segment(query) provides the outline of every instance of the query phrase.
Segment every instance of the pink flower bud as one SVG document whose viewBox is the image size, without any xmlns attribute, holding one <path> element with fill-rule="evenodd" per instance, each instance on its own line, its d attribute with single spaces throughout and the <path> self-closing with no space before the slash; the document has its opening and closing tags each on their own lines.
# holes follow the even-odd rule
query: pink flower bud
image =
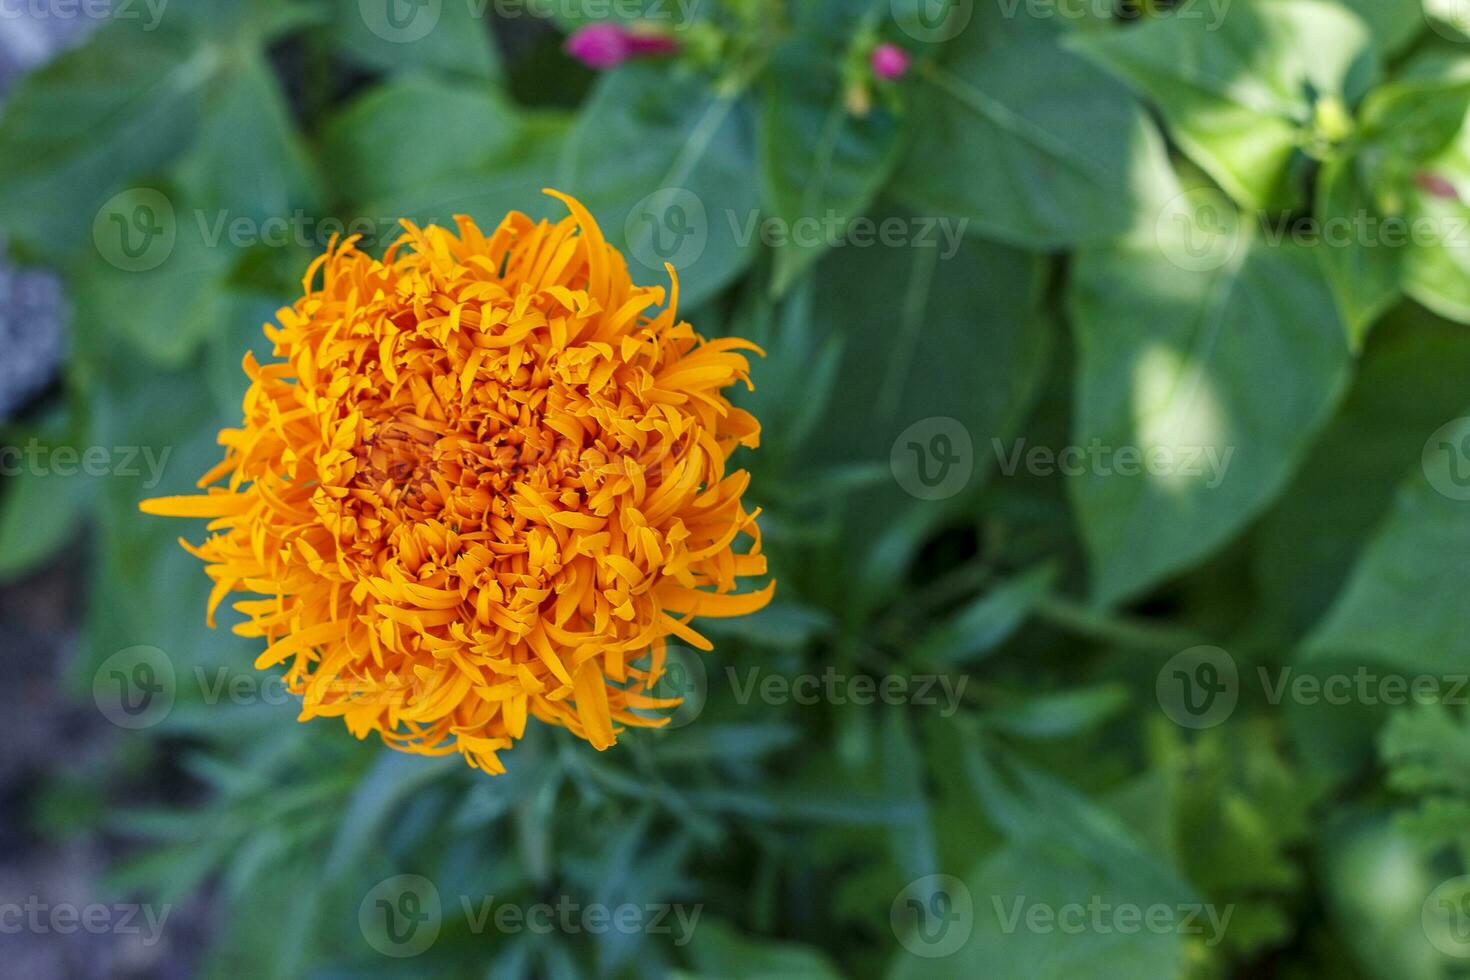
<svg viewBox="0 0 1470 980">
<path fill-rule="evenodd" d="M 1459 193 L 1454 184 L 1441 175 L 1428 171 L 1420 171 L 1416 176 L 1416 182 L 1420 188 L 1435 197 L 1447 200 L 1459 200 Z"/>
<path fill-rule="evenodd" d="M 903 77 L 910 67 L 911 57 L 904 49 L 889 43 L 878 44 L 871 54 L 871 65 L 875 75 L 882 79 L 893 80 Z"/>
<path fill-rule="evenodd" d="M 622 25 L 609 22 L 598 22 L 581 27 L 568 37 L 565 46 L 566 53 L 594 69 L 603 70 L 615 67 L 631 57 L 640 55 L 673 53 L 678 46 L 672 38 L 660 34 L 630 30 Z"/>
<path fill-rule="evenodd" d="M 615 67 L 630 56 L 631 51 L 625 31 L 621 26 L 611 23 L 594 23 L 580 28 L 567 38 L 565 49 L 568 54 L 592 68 L 600 70 Z"/>
</svg>

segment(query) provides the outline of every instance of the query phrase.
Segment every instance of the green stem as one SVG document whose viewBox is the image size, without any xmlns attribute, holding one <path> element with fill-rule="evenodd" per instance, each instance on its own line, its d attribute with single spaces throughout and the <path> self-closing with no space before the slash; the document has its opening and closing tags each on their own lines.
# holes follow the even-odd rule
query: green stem
<svg viewBox="0 0 1470 980">
<path fill-rule="evenodd" d="M 1144 621 L 1122 617 L 1095 610 L 1061 597 L 1047 596 L 1035 602 L 1034 611 L 1039 619 L 1057 627 L 1092 639 L 1125 646 L 1154 650 L 1181 650 L 1210 643 L 1209 639 L 1192 631 L 1154 625 Z"/>
</svg>

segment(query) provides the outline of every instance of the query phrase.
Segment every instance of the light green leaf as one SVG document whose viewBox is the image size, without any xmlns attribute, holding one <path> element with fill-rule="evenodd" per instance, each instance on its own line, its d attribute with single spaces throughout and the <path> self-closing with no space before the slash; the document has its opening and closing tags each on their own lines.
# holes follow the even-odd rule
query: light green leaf
<svg viewBox="0 0 1470 980">
<path fill-rule="evenodd" d="M 1372 76 L 1376 59 L 1368 26 L 1356 15 L 1321 0 L 1272 0 L 1212 9 L 1197 3 L 1131 29 L 1078 35 L 1072 42 L 1083 53 L 1124 79 L 1163 113 L 1171 138 L 1243 206 L 1254 208 L 1286 206 L 1296 202 L 1300 193 L 1288 183 L 1289 165 L 1305 139 L 1312 135 L 1318 102 L 1331 98 L 1348 105 L 1360 95 Z"/>
<path fill-rule="evenodd" d="M 1345 331 L 1315 255 L 1296 245 L 1267 246 L 1250 227 L 1213 239 L 1211 254 L 1193 249 L 1201 228 L 1160 220 L 1155 237 L 1140 235 L 1078 255 L 1068 297 L 1077 336 L 1077 388 L 1073 442 L 1084 461 L 1069 484 L 1090 558 L 1094 599 L 1102 605 L 1129 598 L 1199 561 L 1224 544 L 1276 496 L 1335 407 L 1347 379 L 1349 360 Z"/>
</svg>

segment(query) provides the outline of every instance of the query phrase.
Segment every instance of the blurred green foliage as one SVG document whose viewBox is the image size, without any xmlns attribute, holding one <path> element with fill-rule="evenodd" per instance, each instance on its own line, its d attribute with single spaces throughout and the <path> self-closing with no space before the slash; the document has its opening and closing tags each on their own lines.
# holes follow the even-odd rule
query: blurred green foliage
<svg viewBox="0 0 1470 980">
<path fill-rule="evenodd" d="M 0 490 L 0 582 L 18 579 L 76 541 L 87 541 L 89 606 L 77 694 L 116 650 L 145 644 L 165 651 L 179 678 L 173 710 L 98 771 L 59 769 L 40 815 L 89 810 L 51 825 L 138 841 L 115 886 L 175 903 L 208 890 L 222 908 L 206 976 L 1193 977 L 1450 977 L 1458 961 L 1432 940 L 1430 894 L 1470 858 L 1470 732 L 1453 678 L 1470 672 L 1470 457 L 1470 125 L 1470 46 L 1439 5 L 1406 0 L 1236 0 L 1232 3 L 954 3 L 948 21 L 924 0 L 725 0 L 642 9 L 682 42 L 683 54 L 595 75 L 561 53 L 564 34 L 606 11 L 593 0 L 484 5 L 444 0 L 422 37 L 387 36 L 357 1 L 178 0 L 156 24 L 119 18 L 18 86 L 0 112 L 0 224 L 15 258 L 61 269 L 74 307 L 63 394 L 3 425 L 7 446 L 167 448 L 162 475 L 68 476 L 29 466 Z M 186 491 L 217 456 L 216 431 L 238 420 L 244 351 L 270 355 L 258 327 L 298 294 L 301 272 L 333 231 L 364 231 L 366 248 L 385 248 L 397 221 L 557 213 L 546 185 L 586 200 L 641 280 L 661 281 L 659 200 L 697 204 L 701 248 L 681 269 L 682 307 L 701 333 L 750 336 L 768 351 L 743 402 L 765 422 L 763 449 L 745 454 L 779 591 L 775 605 L 745 620 L 713 623 L 704 710 L 678 730 L 630 733 L 608 754 L 534 727 L 499 779 L 354 741 L 331 722 L 297 726 L 290 704 L 260 695 L 249 643 L 203 625 L 208 582 L 170 524 L 137 514 L 139 498 Z M 487 933 L 456 895 L 511 901 L 678 902 L 704 910 L 687 946 L 654 934 Z M 738 676 L 755 667 L 764 675 L 966 679 L 953 709 L 740 698 Z M 358 906 L 377 881 L 406 872 L 428 876 L 446 900 L 441 937 L 420 957 L 388 960 L 364 941 Z M 1062 906 L 1099 897 L 1114 906 L 1203 906 L 1231 917 L 1223 931 L 1006 928 L 1012 902 Z M 945 959 L 919 957 L 892 915 L 915 883 L 939 873 L 964 881 L 975 907 L 967 942 Z M 913 424 L 952 418 L 970 436 L 972 476 L 944 500 L 906 493 L 893 449 Z M 1237 669 L 1234 712 L 1197 730 L 1169 710 L 1170 657 L 1200 643 L 1222 647 Z M 1167 474 L 1029 464 L 1030 448 L 1210 449 L 1221 469 Z M 1366 672 L 1436 679 L 1452 706 L 1354 694 L 1337 704 L 1276 683 Z M 865 56 L 880 41 L 906 47 L 915 65 L 899 82 L 874 80 Z M 933 243 L 845 238 L 858 219 L 931 231 Z M 125 248 L 132 218 L 167 222 L 166 256 Z M 759 229 L 830 220 L 835 237 L 780 243 Z M 1431 232 L 1387 239 L 1406 220 Z M 241 677 L 255 696 L 219 695 Z"/>
</svg>

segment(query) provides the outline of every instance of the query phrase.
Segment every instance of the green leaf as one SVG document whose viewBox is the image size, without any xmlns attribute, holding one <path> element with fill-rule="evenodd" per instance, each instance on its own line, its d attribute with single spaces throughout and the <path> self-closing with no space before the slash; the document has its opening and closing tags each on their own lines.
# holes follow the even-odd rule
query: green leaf
<svg viewBox="0 0 1470 980">
<path fill-rule="evenodd" d="M 889 846 L 894 863 L 907 879 L 914 879 L 939 872 L 939 866 L 929 804 L 925 787 L 925 760 L 902 708 L 891 707 L 883 713 L 882 746 L 882 768 L 885 791 L 897 802 L 913 804 L 913 818 L 905 823 L 896 823 L 888 828 Z"/>
<path fill-rule="evenodd" d="M 1045 352 L 1048 324 L 1039 308 L 1044 266 L 1034 257 L 998 244 L 957 237 L 954 224 L 936 233 L 923 218 L 885 208 L 873 217 L 880 226 L 891 219 L 904 223 L 913 238 L 897 245 L 842 249 L 819 268 L 812 314 L 821 331 L 845 341 L 836 390 L 863 393 L 861 398 L 840 399 L 821 421 L 823 441 L 817 456 L 823 460 L 889 460 L 894 439 L 913 423 L 934 416 L 951 416 L 963 423 L 979 448 L 1015 412 L 1035 380 L 1036 360 Z M 920 241 L 928 227 L 933 239 Z"/>
<path fill-rule="evenodd" d="M 971 663 L 991 653 L 1015 633 L 1029 615 L 1036 601 L 1050 592 L 1057 578 L 1057 566 L 1046 562 L 1003 582 L 959 609 L 953 616 L 931 628 L 918 642 L 917 662 L 952 664 Z"/>
<path fill-rule="evenodd" d="M 1249 228 L 1213 241 L 1214 253 L 1193 250 L 1200 227 L 1160 220 L 1155 237 L 1139 235 L 1078 255 L 1068 297 L 1077 339 L 1077 387 L 1073 443 L 1083 459 L 1069 485 L 1091 562 L 1093 598 L 1104 605 L 1133 596 L 1197 562 L 1225 543 L 1276 496 L 1335 407 L 1347 379 L 1349 360 L 1345 331 L 1315 255 L 1296 245 L 1268 246 Z"/>
<path fill-rule="evenodd" d="M 1218 907 L 1237 907 L 1221 945 L 1237 956 L 1279 944 L 1291 932 L 1290 910 L 1300 898 L 1306 873 L 1298 854 L 1313 834 L 1317 773 L 1294 768 L 1270 722 L 1261 721 L 1207 730 L 1192 741 L 1172 745 L 1162 803 L 1171 821 L 1171 848 L 1184 875 Z"/>
<path fill-rule="evenodd" d="M 1027 814 L 1011 839 L 964 878 L 970 914 L 968 923 L 954 895 L 947 906 L 921 902 L 919 908 L 949 911 L 949 932 L 967 938 L 942 961 L 920 954 L 941 949 L 925 945 L 923 927 L 948 945 L 948 933 L 932 928 L 939 923 L 914 922 L 915 929 L 900 936 L 907 950 L 896 955 L 886 976 L 894 980 L 935 976 L 934 963 L 943 962 L 945 976 L 1001 976 L 1018 980 L 1060 980 L 1080 976 L 1125 979 L 1178 976 L 1183 966 L 1183 930 L 1123 929 L 1101 912 L 1104 928 L 1062 928 L 1063 917 L 1078 914 L 1091 923 L 1089 905 L 1114 910 L 1162 905 L 1174 910 L 1199 903 L 1187 884 L 1139 843 L 1115 818 L 1073 790 L 1040 773 L 1022 770 L 1021 801 Z M 1030 927 L 1027 918 L 1037 908 L 1050 915 L 1050 927 Z M 1208 921 L 1198 924 L 1209 932 Z"/>
<path fill-rule="evenodd" d="M 1419 173 L 1429 182 L 1415 182 L 1405 189 L 1405 216 L 1416 233 L 1414 245 L 1406 251 L 1403 261 L 1403 286 L 1409 295 L 1442 316 L 1463 323 L 1470 323 L 1470 202 L 1470 127 L 1466 127 L 1450 147 L 1424 162 Z"/>
<path fill-rule="evenodd" d="M 178 546 L 179 537 L 199 541 L 204 536 L 203 523 L 143 516 L 137 505 L 144 498 L 196 492 L 195 479 L 221 459 L 217 433 L 223 424 L 239 424 L 238 410 L 232 420 L 217 413 L 201 372 L 140 371 L 132 359 L 119 356 L 105 359 L 93 384 L 87 440 L 90 445 L 138 448 L 129 472 L 110 476 L 103 485 L 96 513 L 98 521 L 95 598 L 90 602 L 86 629 L 93 656 L 100 657 L 131 645 L 159 646 L 173 661 L 180 674 L 207 655 L 224 650 L 239 654 L 249 643 L 231 635 L 227 627 L 212 631 L 206 627 L 205 610 L 211 585 L 198 560 Z"/>
<path fill-rule="evenodd" d="M 1380 747 L 1383 760 L 1389 768 L 1389 784 L 1398 791 L 1419 794 L 1429 791 L 1445 790 L 1470 795 L 1470 727 L 1463 713 L 1456 714 L 1443 704 L 1431 702 L 1395 713 L 1381 734 Z"/>
<path fill-rule="evenodd" d="M 45 562 L 74 539 L 85 518 L 93 488 L 90 478 L 80 475 L 64 476 L 35 472 L 22 467 L 19 473 L 0 483 L 0 583 L 16 580 Z M 6 458 L 6 448 L 0 448 L 0 458 Z"/>
<path fill-rule="evenodd" d="M 498 79 L 502 72 L 499 58 L 492 41 L 486 4 L 449 0 L 409 3 L 357 0 L 334 5 L 336 13 L 331 26 L 335 47 L 348 58 L 366 67 L 389 71 L 423 69 L 487 80 Z"/>
<path fill-rule="evenodd" d="M 521 137 L 505 156 L 472 172 L 461 172 L 431 180 L 406 182 L 400 189 L 359 206 L 358 211 L 378 233 L 377 245 L 381 248 L 398 236 L 397 220 L 406 217 L 421 225 L 435 223 L 451 228 L 454 215 L 466 214 L 486 230 L 495 228 L 509 211 L 521 211 L 535 218 L 565 216 L 564 205 L 543 193 L 562 151 L 570 123 L 559 115 L 524 117 Z"/>
<path fill-rule="evenodd" d="M 711 636 L 737 638 L 774 649 L 801 649 L 813 640 L 830 635 L 836 626 L 830 616 L 820 609 L 778 599 L 763 609 L 745 616 L 706 621 L 702 625 Z"/>
<path fill-rule="evenodd" d="M 1392 81 L 1376 88 L 1366 98 L 1360 111 L 1360 143 L 1371 158 L 1375 182 L 1382 184 L 1411 177 L 1418 166 L 1428 158 L 1449 148 L 1465 125 L 1470 103 L 1470 61 L 1433 51 L 1411 60 Z"/>
<path fill-rule="evenodd" d="M 1331 933 L 1353 954 L 1353 969 L 1374 980 L 1437 980 L 1454 975 L 1444 952 L 1426 940 L 1426 925 L 1434 921 L 1424 908 L 1445 876 L 1420 854 L 1415 842 L 1398 830 L 1388 815 L 1353 807 L 1346 807 L 1313 835 L 1315 862 L 1320 880 L 1319 891 L 1330 920 Z"/>
<path fill-rule="evenodd" d="M 1470 25 L 1467 21 L 1464 10 L 1456 0 L 1422 0 L 1422 12 L 1431 25 L 1435 33 L 1457 44 L 1470 37 Z"/>
<path fill-rule="evenodd" d="M 192 141 L 200 123 L 203 89 L 220 65 L 215 48 L 190 48 L 186 39 L 171 31 L 144 32 L 121 20 L 102 29 L 85 45 L 66 53 L 20 83 L 7 99 L 0 120 L 0 172 L 6 175 L 0 194 L 0 224 L 18 238 L 55 254 L 82 246 L 101 206 L 131 178 L 161 168 Z"/>
<path fill-rule="evenodd" d="M 668 33 L 684 31 L 697 21 L 708 17 L 714 7 L 694 0 L 640 0 L 636 3 L 612 3 L 607 0 L 524 0 L 526 9 L 536 16 L 549 18 L 568 32 L 589 24 L 607 22 L 630 24 L 634 23 Z"/>
<path fill-rule="evenodd" d="M 95 238 L 100 248 L 76 267 L 71 278 L 79 313 L 91 334 L 121 338 L 150 361 L 173 369 L 187 364 L 206 341 L 220 329 L 228 301 L 226 286 L 230 270 L 239 252 L 229 240 L 229 213 L 210 213 L 149 187 L 118 194 L 99 215 Z"/>
<path fill-rule="evenodd" d="M 702 921 L 688 947 L 695 964 L 695 972 L 674 974 L 688 979 L 729 980 L 773 980 L 778 977 L 790 980 L 836 980 L 842 975 L 818 949 L 800 944 L 751 938 L 739 934 L 729 925 L 718 920 Z"/>
<path fill-rule="evenodd" d="M 665 262 L 673 263 L 678 271 L 682 306 L 695 306 L 732 281 L 754 257 L 758 240 L 759 205 L 751 176 L 755 168 L 750 107 L 735 87 L 712 88 L 696 76 L 675 77 L 667 67 L 633 64 L 604 75 L 583 107 L 564 151 L 559 189 L 577 196 L 593 212 L 609 241 L 623 250 L 635 282 L 666 282 Z"/>
<path fill-rule="evenodd" d="M 516 111 L 492 90 L 485 87 L 420 75 L 398 76 L 362 95 L 327 121 L 322 137 L 322 155 L 339 198 L 359 204 L 408 192 L 446 178 L 484 172 L 491 164 L 510 154 L 523 133 Z"/>
<path fill-rule="evenodd" d="M 1390 511 L 1363 553 L 1337 602 L 1308 640 L 1304 653 L 1308 659 L 1338 655 L 1362 656 L 1406 670 L 1457 672 L 1470 658 L 1470 606 L 1463 601 L 1470 582 L 1470 493 L 1470 454 L 1470 409 L 1428 436 L 1420 462 L 1401 485 Z"/>
<path fill-rule="evenodd" d="M 653 753 L 661 763 L 668 764 L 725 762 L 758 758 L 772 753 L 791 749 L 799 743 L 802 732 L 793 726 L 776 723 L 753 723 L 749 724 L 704 724 L 682 731 L 678 735 L 655 743 Z"/>
<path fill-rule="evenodd" d="M 1000 731 L 1023 738 L 1042 739 L 1068 738 L 1091 729 L 1113 717 L 1130 703 L 1128 687 L 1115 682 L 1079 689 L 1043 694 L 1026 698 L 1015 704 L 987 710 L 980 716 L 983 723 Z"/>
<path fill-rule="evenodd" d="M 156 3 L 151 6 L 145 3 L 116 8 L 121 11 L 151 11 L 156 8 L 160 22 L 182 18 L 192 32 L 211 41 L 223 42 L 248 40 L 265 43 L 300 27 L 320 20 L 320 11 L 313 6 L 296 0 L 192 0 L 187 6 L 171 7 Z M 150 29 L 145 18 L 145 30 Z"/>
<path fill-rule="evenodd" d="M 778 296 L 829 248 L 840 241 L 852 218 L 866 210 L 897 162 L 903 139 L 899 120 L 881 107 L 859 117 L 848 111 L 837 55 L 808 40 L 784 45 L 773 59 L 766 76 L 759 135 L 762 180 L 768 218 L 780 222 L 786 240 L 776 248 L 772 288 Z"/>
<path fill-rule="evenodd" d="M 1451 298 L 1435 304 L 1435 297 L 1458 292 L 1457 270 L 1444 271 L 1444 261 L 1470 247 L 1470 213 L 1453 201 L 1441 203 L 1425 184 L 1424 175 L 1434 175 L 1431 187 L 1456 180 L 1454 167 L 1442 175 L 1435 157 L 1455 161 L 1452 145 L 1470 110 L 1470 63 L 1432 55 L 1414 60 L 1397 80 L 1372 91 L 1362 107 L 1359 136 L 1351 154 L 1327 161 L 1318 180 L 1318 216 L 1329 233 L 1319 250 L 1346 320 L 1356 339 L 1399 297 L 1401 279 L 1424 301 L 1437 306 L 1458 302 Z"/>
<path fill-rule="evenodd" d="M 1305 632 L 1328 610 L 1350 572 L 1355 559 L 1390 506 L 1404 473 L 1419 460 L 1427 435 L 1456 414 L 1465 399 L 1463 379 L 1470 376 L 1470 332 L 1408 303 L 1377 325 L 1362 356 L 1357 375 L 1341 409 L 1311 451 L 1286 494 L 1261 523 L 1254 566 L 1264 608 L 1276 611 L 1294 636 Z"/>
<path fill-rule="evenodd" d="M 357 784 L 344 812 L 321 872 L 330 877 L 345 875 L 360 862 L 370 848 L 381 843 L 385 828 L 393 812 L 425 784 L 443 775 L 449 768 L 449 763 L 460 764 L 457 757 L 430 759 L 384 749 L 371 769 Z"/>
<path fill-rule="evenodd" d="M 1380 232 L 1383 227 L 1357 157 L 1329 161 L 1318 176 L 1316 212 L 1326 228 L 1349 228 L 1345 237 L 1336 230 L 1315 247 L 1355 351 L 1359 348 L 1372 325 L 1401 299 L 1400 276 L 1407 237 L 1401 245 L 1383 241 Z M 1370 218 L 1375 224 L 1352 224 L 1359 215 Z M 1361 234 L 1351 231 L 1356 227 L 1366 230 Z"/>
<path fill-rule="evenodd" d="M 1369 25 L 1375 42 L 1383 53 L 1392 54 L 1407 46 L 1425 27 L 1423 3 L 1419 0 L 1336 0 L 1362 18 Z"/>
<path fill-rule="evenodd" d="M 1289 166 L 1303 141 L 1312 135 L 1318 102 L 1329 98 L 1348 105 L 1366 88 L 1376 60 L 1368 27 L 1354 14 L 1319 0 L 1274 0 L 1233 5 L 1221 15 L 1199 3 L 1126 30 L 1077 35 L 1072 42 L 1078 49 L 1125 80 L 1162 112 L 1173 140 L 1243 206 L 1255 208 L 1286 206 L 1298 201 L 1299 191 L 1288 184 Z"/>
<path fill-rule="evenodd" d="M 1164 167 L 1163 142 L 1133 97 L 1107 74 L 1049 39 L 1021 40 L 992 49 L 981 47 L 981 31 L 970 29 L 951 42 L 942 61 L 918 68 L 924 87 L 915 103 L 915 139 L 894 185 L 899 198 L 920 213 L 963 217 L 987 235 L 1030 248 L 1053 248 L 1105 238 L 1128 228 L 1135 207 L 1150 196 L 1151 184 Z"/>
<path fill-rule="evenodd" d="M 273 69 L 261 54 L 247 52 L 211 86 L 207 96 L 206 119 L 195 145 L 176 167 L 175 178 L 182 195 L 201 209 L 195 216 L 216 220 L 223 215 L 233 222 L 243 218 L 255 224 L 258 236 L 267 233 L 261 225 L 269 219 L 291 219 L 299 208 L 312 212 L 319 206 L 318 180 L 313 164 L 297 133 Z"/>
<path fill-rule="evenodd" d="M 276 360 L 273 343 L 264 335 L 263 324 L 275 322 L 277 312 L 283 305 L 281 296 L 264 293 L 232 290 L 227 296 L 222 328 L 209 342 L 203 371 L 218 410 L 225 417 L 241 414 L 243 401 L 251 382 L 241 365 L 247 352 L 253 353 L 258 363 L 267 363 Z"/>
<path fill-rule="evenodd" d="M 791 479 L 790 471 L 798 463 L 803 446 L 813 434 L 833 398 L 844 338 L 836 333 L 821 338 L 811 311 L 815 285 L 811 277 L 798 284 L 778 306 L 763 287 L 749 289 L 749 304 L 731 331 L 760 345 L 768 356 L 752 362 L 753 391 L 736 389 L 731 396 L 735 403 L 762 421 L 763 428 L 761 452 L 751 463 L 763 473 L 774 472 Z M 812 486 L 810 482 L 798 476 L 793 479 L 804 488 Z"/>
<path fill-rule="evenodd" d="M 903 235 L 898 244 L 838 249 L 817 268 L 812 312 L 820 337 L 840 338 L 843 344 L 833 399 L 802 455 L 806 470 L 820 473 L 832 465 L 871 462 L 888 468 L 888 480 L 832 504 L 842 508 L 841 555 L 830 560 L 856 572 L 829 582 L 832 606 L 853 617 L 890 596 L 925 532 L 955 514 L 967 512 L 995 461 L 991 441 L 1009 438 L 1028 411 L 1050 357 L 1054 326 L 1039 306 L 1044 266 L 1038 258 L 995 243 L 960 237 L 955 223 L 934 224 L 905 212 L 883 209 L 872 216 L 878 227 L 893 220 Z M 935 455 L 939 435 L 948 440 L 948 467 Z M 923 487 L 924 474 L 943 477 L 935 487 Z"/>
</svg>

